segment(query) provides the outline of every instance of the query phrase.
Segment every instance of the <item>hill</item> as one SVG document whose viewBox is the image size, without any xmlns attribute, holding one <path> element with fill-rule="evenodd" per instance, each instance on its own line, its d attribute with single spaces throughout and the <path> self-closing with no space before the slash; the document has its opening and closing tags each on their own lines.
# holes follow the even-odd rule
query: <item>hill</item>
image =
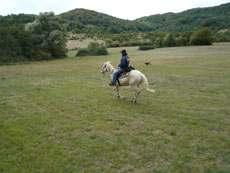
<svg viewBox="0 0 230 173">
<path fill-rule="evenodd" d="M 143 24 L 150 25 L 153 30 L 155 30 L 179 32 L 191 30 L 191 31 L 198 30 L 202 28 L 207 27 L 211 29 L 212 31 L 216 31 L 227 28 L 230 28 L 230 3 L 229 3 L 218 6 L 203 8 L 198 8 L 192 9 L 179 13 L 167 13 L 160 15 L 160 14 L 139 18 L 134 21 Z"/>
<path fill-rule="evenodd" d="M 101 35 L 112 34 L 116 34 L 128 32 L 137 32 L 160 31 L 173 32 L 194 31 L 199 30 L 202 28 L 207 27 L 216 32 L 223 29 L 230 28 L 230 3 L 229 3 L 218 6 L 212 7 L 191 9 L 180 13 L 167 13 L 160 15 L 160 14 L 143 17 L 132 21 L 120 19 L 109 15 L 97 12 L 92 10 L 80 9 L 76 9 L 66 12 L 56 16 L 60 19 L 59 21 L 66 24 L 68 31 L 75 33 L 82 33 L 94 35 L 96 34 Z M 14 24 L 21 24 L 31 22 L 35 19 L 36 15 L 24 14 L 17 15 L 0 16 L 0 26 L 6 26 Z"/>
<path fill-rule="evenodd" d="M 132 21 L 120 19 L 109 15 L 97 12 L 92 10 L 80 9 L 77 9 L 58 15 L 68 23 L 68 27 L 69 31 L 72 31 L 76 33 L 87 33 L 96 34 L 94 33 L 101 34 L 112 33 L 116 34 L 124 32 L 130 32 L 128 31 L 134 32 L 138 32 L 149 31 L 152 29 L 145 24 L 141 25 L 136 21 Z"/>
</svg>

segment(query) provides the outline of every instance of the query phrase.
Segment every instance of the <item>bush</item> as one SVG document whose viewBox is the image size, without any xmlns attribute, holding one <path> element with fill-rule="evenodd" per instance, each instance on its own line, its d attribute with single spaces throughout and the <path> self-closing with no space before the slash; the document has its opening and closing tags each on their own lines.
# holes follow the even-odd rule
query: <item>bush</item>
<svg viewBox="0 0 230 173">
<path fill-rule="evenodd" d="M 120 47 L 120 43 L 117 41 L 113 41 L 112 43 L 111 41 L 110 47 Z"/>
<path fill-rule="evenodd" d="M 216 36 L 216 42 L 230 42 L 230 32 L 227 32 L 223 33 L 218 33 Z"/>
<path fill-rule="evenodd" d="M 79 50 L 76 55 L 77 56 L 84 56 L 91 55 L 91 53 L 89 49 L 85 48 L 83 49 L 79 49 Z"/>
<path fill-rule="evenodd" d="M 154 45 L 142 45 L 144 46 L 140 46 L 139 49 L 140 50 L 146 50 L 155 49 Z"/>
<path fill-rule="evenodd" d="M 106 47 L 111 47 L 111 43 L 114 42 L 110 39 L 108 39 L 104 42 L 106 43 Z"/>
<path fill-rule="evenodd" d="M 139 40 L 135 41 L 129 41 L 121 43 L 121 46 L 140 46 L 141 45 L 141 41 L 137 41 Z"/>
<path fill-rule="evenodd" d="M 155 40 L 155 44 L 154 44 L 156 48 L 160 48 L 164 47 L 163 41 L 163 37 L 159 37 Z"/>
<path fill-rule="evenodd" d="M 114 41 L 112 42 L 108 40 L 106 42 L 107 47 L 122 47 L 137 46 L 148 45 L 152 45 L 152 42 L 150 41 L 141 41 L 139 40 L 127 41 L 120 43 L 118 41 Z"/>
<path fill-rule="evenodd" d="M 179 46 L 187 46 L 188 44 L 187 38 L 180 36 L 176 41 L 176 45 Z"/>
<path fill-rule="evenodd" d="M 54 56 L 53 58 L 50 52 L 46 52 L 39 50 L 41 51 L 37 51 L 35 55 L 34 53 L 34 55 L 30 57 L 30 60 L 40 61 L 43 60 L 50 60 L 54 58 Z"/>
<path fill-rule="evenodd" d="M 93 55 L 108 55 L 108 50 L 107 52 L 106 48 L 97 48 L 96 50 L 95 48 Z"/>
<path fill-rule="evenodd" d="M 176 42 L 175 37 L 172 33 L 170 35 L 169 33 L 163 41 L 163 44 L 167 47 L 172 47 L 176 46 Z"/>
<path fill-rule="evenodd" d="M 73 36 L 68 40 L 79 40 L 79 38 L 75 36 Z"/>
<path fill-rule="evenodd" d="M 144 41 L 140 43 L 142 44 L 140 45 L 144 45 L 142 46 L 147 45 L 152 45 L 154 43 L 151 41 Z"/>
<path fill-rule="evenodd" d="M 96 42 L 91 42 L 88 46 L 87 48 L 81 49 L 77 52 L 76 56 L 93 56 L 104 55 L 108 55 L 108 52 L 106 48 L 103 44 L 100 44 Z"/>
<path fill-rule="evenodd" d="M 16 56 L 18 57 L 12 56 L 14 57 L 8 56 L 0 56 L 0 65 L 13 64 L 19 62 L 25 62 L 29 60 L 25 57 L 23 56 Z"/>
<path fill-rule="evenodd" d="M 190 40 L 192 45 L 212 45 L 212 44 L 214 40 L 214 36 L 213 38 L 212 33 L 210 29 L 206 28 L 203 29 L 192 35 L 191 40 Z"/>
</svg>

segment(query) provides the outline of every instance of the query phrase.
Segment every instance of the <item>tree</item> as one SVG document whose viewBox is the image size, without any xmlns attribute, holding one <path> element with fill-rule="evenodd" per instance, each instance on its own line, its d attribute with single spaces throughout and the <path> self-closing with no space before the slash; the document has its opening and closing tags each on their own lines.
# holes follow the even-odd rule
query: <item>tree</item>
<svg viewBox="0 0 230 173">
<path fill-rule="evenodd" d="M 190 40 L 192 45 L 212 45 L 212 44 L 214 40 L 214 38 L 213 38 L 211 30 L 207 28 L 205 28 L 201 30 L 191 36 L 191 40 Z"/>
<path fill-rule="evenodd" d="M 32 23 L 28 23 L 26 26 L 26 30 L 30 32 L 31 32 L 35 45 L 40 52 L 40 53 L 43 57 L 45 55 L 46 57 L 42 59 L 54 58 L 58 58 L 66 56 L 67 49 L 66 48 L 66 41 L 67 43 L 66 34 L 66 30 L 64 26 L 65 25 L 60 24 L 55 16 L 53 12 L 46 12 L 44 13 L 40 13 L 38 17 Z"/>
<path fill-rule="evenodd" d="M 186 31 L 182 33 L 182 37 L 185 38 L 186 38 L 187 42 L 190 42 L 191 35 L 194 33 L 191 31 Z"/>
<path fill-rule="evenodd" d="M 163 42 L 163 37 L 161 37 L 163 36 L 159 37 L 156 39 L 154 44 L 156 48 L 159 48 L 164 47 Z"/>
<path fill-rule="evenodd" d="M 175 36 L 171 33 L 167 35 L 164 41 L 164 45 L 167 47 L 171 47 L 176 46 L 176 43 Z"/>
<path fill-rule="evenodd" d="M 176 44 L 178 46 L 187 46 L 188 44 L 188 42 L 186 38 L 182 36 L 181 35 L 178 39 L 177 37 Z"/>
<path fill-rule="evenodd" d="M 29 43 L 28 38 L 29 40 L 29 36 L 25 31 L 23 25 L 12 25 L 10 26 L 5 27 L 0 27 L 0 64 L 2 64 L 12 62 L 22 61 L 27 60 L 27 56 L 26 56 L 29 51 L 26 50 L 26 49 L 31 47 L 26 43 Z"/>
</svg>

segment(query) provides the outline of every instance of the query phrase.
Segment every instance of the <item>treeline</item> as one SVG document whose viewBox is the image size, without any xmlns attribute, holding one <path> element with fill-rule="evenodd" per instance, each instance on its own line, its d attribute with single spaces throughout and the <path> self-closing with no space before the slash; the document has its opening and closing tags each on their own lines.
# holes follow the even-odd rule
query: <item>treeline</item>
<svg viewBox="0 0 230 173">
<path fill-rule="evenodd" d="M 12 15 L 2 16 L 0 16 L 0 26 L 8 26 L 17 25 L 29 23 L 35 20 L 36 16 L 37 15 L 21 14 L 17 15 L 13 14 Z"/>
<path fill-rule="evenodd" d="M 11 23 L 9 21 L 5 21 L 1 20 L 2 23 L 9 23 L 5 25 L 0 25 L 0 64 L 5 64 L 13 62 L 40 60 L 56 59 L 57 58 L 65 57 L 67 52 L 66 45 L 66 30 L 64 26 L 57 21 L 59 20 L 55 17 L 54 13 L 50 12 L 51 13 L 41 13 L 39 16 L 38 15 L 32 23 L 31 19 L 21 22 L 23 23 L 27 21 L 31 22 L 26 24 L 20 24 L 20 20 L 16 20 Z"/>
<path fill-rule="evenodd" d="M 154 48 L 169 47 L 179 46 L 200 45 L 211 45 L 216 39 L 213 35 L 210 29 L 206 28 L 205 28 L 196 32 L 188 31 L 181 33 L 175 33 L 167 32 L 155 31 L 144 33 L 127 33 L 121 34 L 111 35 L 111 37 L 105 41 L 107 47 L 115 47 L 134 46 L 142 46 L 143 49 L 148 48 L 150 47 L 148 46 L 153 46 Z"/>
</svg>

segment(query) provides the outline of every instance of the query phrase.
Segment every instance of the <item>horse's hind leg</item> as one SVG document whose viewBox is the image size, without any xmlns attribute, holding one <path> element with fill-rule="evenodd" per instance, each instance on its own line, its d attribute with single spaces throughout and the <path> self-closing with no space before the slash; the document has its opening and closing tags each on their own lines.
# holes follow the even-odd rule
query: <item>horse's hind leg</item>
<svg viewBox="0 0 230 173">
<path fill-rule="evenodd" d="M 140 90 L 137 86 L 132 86 L 132 87 L 135 91 L 135 93 L 131 100 L 131 102 L 132 102 L 136 103 L 136 99 L 138 95 L 139 95 L 141 91 Z"/>
</svg>

